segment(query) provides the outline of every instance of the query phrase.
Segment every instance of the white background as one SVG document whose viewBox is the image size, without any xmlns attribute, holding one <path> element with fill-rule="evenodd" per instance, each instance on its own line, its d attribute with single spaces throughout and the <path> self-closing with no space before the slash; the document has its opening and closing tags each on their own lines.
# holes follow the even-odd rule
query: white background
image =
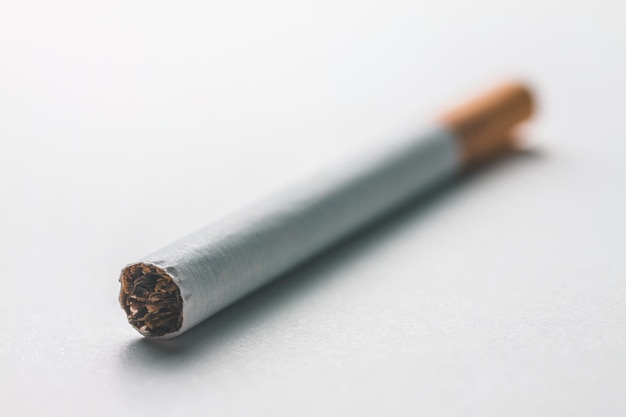
<svg viewBox="0 0 626 417">
<path fill-rule="evenodd" d="M 626 4 L 622 1 L 527 1 L 300 2 L 4 1 L 0 5 L 0 208 L 0 415 L 9 416 L 285 415 L 593 415 L 625 415 L 626 348 Z M 440 109 L 509 76 L 529 80 L 538 94 L 539 113 L 526 135 L 533 150 L 463 180 L 424 203 L 416 205 L 223 312 L 185 336 L 168 343 L 146 342 L 128 324 L 117 302 L 119 268 L 185 233 L 340 161 L 352 153 L 431 118 Z"/>
</svg>

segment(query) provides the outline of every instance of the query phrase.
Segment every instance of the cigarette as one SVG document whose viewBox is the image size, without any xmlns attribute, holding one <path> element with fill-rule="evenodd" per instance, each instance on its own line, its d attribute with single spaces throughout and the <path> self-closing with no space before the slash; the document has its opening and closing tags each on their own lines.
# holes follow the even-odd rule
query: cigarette
<svg viewBox="0 0 626 417">
<path fill-rule="evenodd" d="M 187 236 L 125 267 L 120 276 L 121 287 L 119 300 L 131 325 L 145 337 L 167 339 L 180 335 L 237 300 L 327 248 L 388 214 L 395 208 L 462 172 L 467 168 L 499 154 L 512 146 L 511 133 L 516 126 L 530 117 L 533 111 L 532 97 L 527 87 L 518 83 L 507 83 L 449 111 L 408 139 L 389 144 L 323 175 Z"/>
</svg>

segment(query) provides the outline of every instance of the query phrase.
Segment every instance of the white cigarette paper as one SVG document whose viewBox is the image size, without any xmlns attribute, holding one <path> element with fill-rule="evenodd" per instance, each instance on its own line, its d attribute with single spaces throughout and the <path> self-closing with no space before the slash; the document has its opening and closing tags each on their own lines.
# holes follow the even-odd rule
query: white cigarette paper
<svg viewBox="0 0 626 417">
<path fill-rule="evenodd" d="M 386 214 L 403 203 L 451 177 L 463 167 L 463 150 L 459 135 L 443 122 L 422 130 L 412 138 L 389 145 L 327 173 L 271 199 L 185 237 L 124 268 L 120 279 L 122 286 L 120 301 L 132 325 L 144 336 L 167 339 L 180 335 L 230 304 Z"/>
</svg>

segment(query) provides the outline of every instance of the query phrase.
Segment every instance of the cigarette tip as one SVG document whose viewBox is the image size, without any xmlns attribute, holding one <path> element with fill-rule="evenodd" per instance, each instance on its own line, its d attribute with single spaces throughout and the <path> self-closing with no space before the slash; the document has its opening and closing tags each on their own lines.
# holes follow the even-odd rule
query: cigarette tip
<svg viewBox="0 0 626 417">
<path fill-rule="evenodd" d="M 531 88 L 527 83 L 520 81 L 507 81 L 457 106 L 445 113 L 440 119 L 442 123 L 450 128 L 457 135 L 462 154 L 463 163 L 469 166 L 498 154 L 505 148 L 511 149 L 512 138 L 516 137 L 514 130 L 522 123 L 528 120 L 535 112 L 535 104 L 534 95 Z"/>
</svg>

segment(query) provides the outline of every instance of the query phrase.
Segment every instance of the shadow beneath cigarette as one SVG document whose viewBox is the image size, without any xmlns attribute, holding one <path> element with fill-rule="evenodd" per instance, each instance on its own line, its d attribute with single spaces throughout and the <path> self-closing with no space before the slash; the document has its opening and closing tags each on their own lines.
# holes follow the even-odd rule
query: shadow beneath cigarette
<svg viewBox="0 0 626 417">
<path fill-rule="evenodd" d="M 156 372 L 180 372 L 198 365 L 197 359 L 202 358 L 202 362 L 210 364 L 218 355 L 234 355 L 242 338 L 247 338 L 255 328 L 255 323 L 261 322 L 273 312 L 282 308 L 289 302 L 301 302 L 310 288 L 319 285 L 333 276 L 332 271 L 348 264 L 350 260 L 363 255 L 370 249 L 439 205 L 446 204 L 458 188 L 476 185 L 485 174 L 504 169 L 512 169 L 516 164 L 539 160 L 543 156 L 535 150 L 524 150 L 508 154 L 473 170 L 456 179 L 438 187 L 425 195 L 414 199 L 368 227 L 356 233 L 300 266 L 284 274 L 274 281 L 233 304 L 184 334 L 172 340 L 162 341 L 143 338 L 130 342 L 120 356 L 124 368 L 133 371 L 144 369 Z"/>
</svg>

